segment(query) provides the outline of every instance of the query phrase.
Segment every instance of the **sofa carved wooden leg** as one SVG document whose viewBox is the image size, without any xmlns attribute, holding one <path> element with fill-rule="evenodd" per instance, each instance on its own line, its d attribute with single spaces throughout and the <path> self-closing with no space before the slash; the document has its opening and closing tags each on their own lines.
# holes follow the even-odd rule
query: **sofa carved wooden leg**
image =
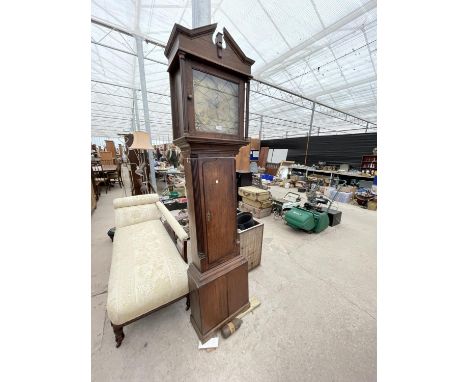
<svg viewBox="0 0 468 382">
<path fill-rule="evenodd" d="M 186 309 L 184 310 L 188 311 L 190 308 L 190 299 L 188 294 L 186 297 Z"/>
<path fill-rule="evenodd" d="M 119 348 L 125 336 L 123 330 L 123 326 L 122 326 L 111 324 L 115 335 L 116 347 Z"/>
</svg>

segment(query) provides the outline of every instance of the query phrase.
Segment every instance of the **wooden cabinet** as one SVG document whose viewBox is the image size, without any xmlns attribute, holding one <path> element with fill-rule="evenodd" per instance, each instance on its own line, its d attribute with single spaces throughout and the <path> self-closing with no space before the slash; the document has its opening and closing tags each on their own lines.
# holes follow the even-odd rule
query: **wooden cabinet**
<svg viewBox="0 0 468 382">
<path fill-rule="evenodd" d="M 264 168 L 266 167 L 267 160 L 268 156 L 269 148 L 267 147 L 261 147 L 259 155 L 258 164 L 259 167 Z"/>
<path fill-rule="evenodd" d="M 239 172 L 250 172 L 250 144 L 247 145 L 240 148 L 238 153 L 236 156 L 236 171 Z"/>
<path fill-rule="evenodd" d="M 114 141 L 109 140 L 105 140 L 105 143 L 106 151 L 111 153 L 112 154 L 110 159 L 115 159 L 116 157 L 116 150 L 115 146 Z"/>
<path fill-rule="evenodd" d="M 101 160 L 101 164 L 106 165 L 110 165 L 115 164 L 115 157 L 113 153 L 108 151 L 102 151 L 100 154 Z"/>
<path fill-rule="evenodd" d="M 251 138 L 250 141 L 251 150 L 254 150 L 259 151 L 260 149 L 260 139 L 255 138 Z"/>
<path fill-rule="evenodd" d="M 377 170 L 377 155 L 366 155 L 362 157 L 361 167 L 361 171 L 363 172 L 367 172 L 371 174 L 374 174 Z"/>
</svg>

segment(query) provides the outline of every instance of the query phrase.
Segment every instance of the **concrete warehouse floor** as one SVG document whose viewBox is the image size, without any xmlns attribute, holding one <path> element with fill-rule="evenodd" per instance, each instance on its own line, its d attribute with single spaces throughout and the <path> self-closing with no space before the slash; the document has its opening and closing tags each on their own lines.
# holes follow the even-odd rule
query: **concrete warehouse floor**
<svg viewBox="0 0 468 382">
<path fill-rule="evenodd" d="M 189 321 L 189 312 L 185 312 L 185 300 L 179 301 L 124 328 L 126 336 L 120 348 L 115 347 L 113 332 L 106 314 L 107 284 L 112 252 L 112 243 L 106 233 L 114 224 L 112 202 L 114 198 L 124 196 L 124 190 L 116 186 L 106 195 L 104 190 L 92 218 L 92 381 L 257 381 L 376 381 L 376 212 L 349 205 L 339 205 L 343 212 L 342 223 L 315 235 L 295 231 L 271 215 L 261 220 L 265 223 L 261 265 L 249 273 L 249 292 L 261 301 L 261 306 L 243 318 L 241 329 L 226 340 L 220 336 L 219 348 L 213 351 L 198 350 L 198 339 Z M 272 187 L 272 194 L 277 197 L 294 190 Z M 128 179 L 125 179 L 127 194 L 129 189 Z"/>
</svg>

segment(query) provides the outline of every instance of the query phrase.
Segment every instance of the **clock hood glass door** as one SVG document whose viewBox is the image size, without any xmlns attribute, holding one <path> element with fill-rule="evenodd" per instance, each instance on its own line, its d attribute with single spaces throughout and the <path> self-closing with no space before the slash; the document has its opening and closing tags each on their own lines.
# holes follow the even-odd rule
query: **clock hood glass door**
<svg viewBox="0 0 468 382">
<path fill-rule="evenodd" d="M 196 131 L 221 134 L 238 135 L 239 131 L 239 83 L 223 79 L 214 75 L 203 72 L 192 68 L 194 96 L 194 105 L 195 127 Z"/>
</svg>

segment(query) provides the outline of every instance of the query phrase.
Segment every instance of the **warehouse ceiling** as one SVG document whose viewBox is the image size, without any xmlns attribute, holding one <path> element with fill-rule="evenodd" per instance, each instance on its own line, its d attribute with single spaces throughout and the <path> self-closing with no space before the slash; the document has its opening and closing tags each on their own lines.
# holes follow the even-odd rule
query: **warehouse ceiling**
<svg viewBox="0 0 468 382">
<path fill-rule="evenodd" d="M 263 139 L 306 135 L 310 130 L 312 135 L 376 132 L 376 63 L 377 41 L 376 1 L 340 0 L 211 0 L 212 22 L 217 23 L 219 31 L 225 26 L 245 53 L 256 61 L 252 69 L 254 78 L 260 81 L 252 81 L 250 110 L 251 136 L 262 134 Z M 91 48 L 92 66 L 91 90 L 92 100 L 92 136 L 112 138 L 135 127 L 144 130 L 144 118 L 136 44 L 134 34 L 161 44 L 143 42 L 150 122 L 153 141 L 169 143 L 172 139 L 168 73 L 163 49 L 175 22 L 191 28 L 192 20 L 192 5 L 190 0 L 92 0 Z M 311 130 L 310 125 L 312 108 L 315 112 Z M 319 102 L 315 106 L 311 100 Z"/>
</svg>

